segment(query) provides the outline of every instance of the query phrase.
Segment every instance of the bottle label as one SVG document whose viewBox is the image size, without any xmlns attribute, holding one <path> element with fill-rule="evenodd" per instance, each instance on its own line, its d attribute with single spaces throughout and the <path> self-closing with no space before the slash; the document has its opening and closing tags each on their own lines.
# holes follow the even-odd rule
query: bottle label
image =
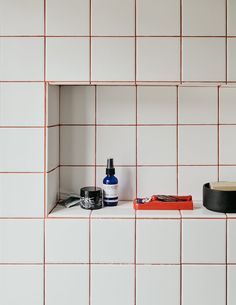
<svg viewBox="0 0 236 305">
<path fill-rule="evenodd" d="M 103 184 L 104 196 L 104 202 L 107 203 L 117 203 L 118 201 L 118 184 L 109 185 L 107 184 Z"/>
</svg>

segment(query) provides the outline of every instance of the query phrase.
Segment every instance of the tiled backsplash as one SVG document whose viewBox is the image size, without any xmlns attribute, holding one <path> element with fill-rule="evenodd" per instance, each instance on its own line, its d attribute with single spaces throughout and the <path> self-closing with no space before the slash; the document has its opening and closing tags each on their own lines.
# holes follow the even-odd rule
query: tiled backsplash
<svg viewBox="0 0 236 305">
<path fill-rule="evenodd" d="M 131 199 L 136 195 L 145 196 L 154 193 L 192 193 L 195 199 L 201 198 L 201 187 L 206 180 L 236 180 L 236 88 L 230 87 L 236 85 L 236 0 L 38 0 L 30 1 L 0 0 L 0 281 L 1 285 L 0 304 L 7 305 L 58 305 L 73 304 L 93 305 L 108 304 L 141 305 L 155 303 L 177 305 L 234 305 L 236 272 L 235 215 L 221 215 L 196 209 L 190 214 L 175 211 L 145 214 L 145 219 L 128 204 L 121 204 L 115 209 L 102 209 L 93 213 L 80 209 L 63 209 L 48 215 L 56 203 L 59 191 L 78 191 L 81 185 L 100 184 L 104 175 L 106 157 L 114 156 L 120 184 L 120 199 Z M 206 293 L 205 284 L 210 285 Z"/>
<path fill-rule="evenodd" d="M 236 154 L 234 139 L 236 119 L 233 111 L 236 99 L 236 88 L 230 88 L 215 86 L 207 87 L 173 86 L 60 86 L 49 86 L 49 118 L 56 113 L 58 117 L 48 130 L 49 153 L 48 166 L 49 175 L 53 175 L 53 168 L 57 171 L 60 163 L 60 186 L 61 192 L 78 192 L 82 186 L 95 184 L 101 186 L 105 171 L 106 158 L 114 157 L 120 186 L 119 196 L 121 200 L 131 200 L 136 196 L 149 196 L 156 193 L 191 194 L 199 201 L 202 197 L 202 185 L 206 182 L 220 180 L 235 180 Z"/>
</svg>

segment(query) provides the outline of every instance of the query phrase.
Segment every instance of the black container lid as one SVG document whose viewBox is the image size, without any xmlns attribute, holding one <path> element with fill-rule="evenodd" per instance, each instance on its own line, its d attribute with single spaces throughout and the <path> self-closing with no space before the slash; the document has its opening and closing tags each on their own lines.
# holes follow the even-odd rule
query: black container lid
<svg viewBox="0 0 236 305">
<path fill-rule="evenodd" d="M 83 197 L 91 198 L 93 197 L 100 196 L 102 193 L 102 189 L 98 187 L 90 186 L 88 187 L 84 187 L 80 189 L 80 196 Z"/>
<path fill-rule="evenodd" d="M 106 175 L 113 175 L 115 174 L 115 170 L 114 165 L 113 158 L 109 158 L 108 160 L 107 158 L 107 162 Z"/>
</svg>

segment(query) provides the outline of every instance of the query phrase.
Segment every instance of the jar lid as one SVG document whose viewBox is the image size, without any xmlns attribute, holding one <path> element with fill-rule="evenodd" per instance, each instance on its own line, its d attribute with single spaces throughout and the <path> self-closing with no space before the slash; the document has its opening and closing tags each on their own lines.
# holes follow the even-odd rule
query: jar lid
<svg viewBox="0 0 236 305">
<path fill-rule="evenodd" d="M 80 192 L 80 196 L 83 197 L 92 198 L 90 197 L 101 196 L 102 194 L 102 189 L 98 187 L 90 186 L 89 187 L 85 187 L 81 188 Z"/>
</svg>

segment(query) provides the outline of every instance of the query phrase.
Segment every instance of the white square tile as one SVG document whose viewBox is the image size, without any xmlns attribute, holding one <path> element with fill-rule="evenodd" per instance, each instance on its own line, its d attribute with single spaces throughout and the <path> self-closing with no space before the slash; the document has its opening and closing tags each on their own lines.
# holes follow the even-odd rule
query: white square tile
<svg viewBox="0 0 236 305">
<path fill-rule="evenodd" d="M 183 81 L 225 81 L 225 38 L 183 38 Z"/>
<path fill-rule="evenodd" d="M 171 305 L 179 305 L 180 299 L 180 266 L 137 266 L 137 276 L 136 274 L 137 282 L 137 305 L 145 305 L 147 304 L 152 305 L 160 304 Z"/>
<path fill-rule="evenodd" d="M 232 305 L 236 304 L 236 295 L 235 291 L 236 273 L 236 266 L 227 266 L 228 269 L 227 274 L 228 275 L 227 284 L 228 289 L 227 290 L 227 303 L 228 305 Z"/>
<path fill-rule="evenodd" d="M 97 164 L 102 165 L 106 164 L 106 160 L 111 157 L 114 158 L 115 165 L 135 165 L 136 151 L 136 142 L 135 127 L 125 127 L 121 127 L 97 127 Z"/>
<path fill-rule="evenodd" d="M 228 219 L 227 221 L 228 237 L 227 244 L 228 248 L 227 255 L 228 253 L 227 262 L 230 263 L 236 263 L 236 219 Z"/>
<path fill-rule="evenodd" d="M 138 86 L 137 91 L 137 119 L 139 124 L 176 124 L 177 112 L 176 106 L 177 104 L 177 89 L 175 86 L 171 87 L 162 86 Z"/>
<path fill-rule="evenodd" d="M 6 219 L 0 219 L 0 247 L 2 250 L 0 253 L 0 263 L 43 263 L 43 221 L 41 220 Z"/>
<path fill-rule="evenodd" d="M 192 164 L 203 165 L 208 164 L 206 165 L 217 164 L 217 126 L 179 126 L 179 163 L 186 165 Z"/>
<path fill-rule="evenodd" d="M 92 10 L 91 12 L 92 14 L 91 19 L 92 17 L 91 25 L 92 23 L 92 35 L 99 36 L 133 36 L 135 31 L 135 2 L 132 0 L 112 0 L 114 1 L 106 0 L 92 0 L 91 6 Z"/>
<path fill-rule="evenodd" d="M 178 0 L 160 0 L 156 1 L 148 0 L 138 0 L 136 6 L 137 4 L 137 35 L 145 35 L 150 36 L 154 35 L 156 36 L 165 35 L 163 36 L 171 35 L 171 36 L 180 34 L 180 5 Z"/>
<path fill-rule="evenodd" d="M 60 124 L 95 124 L 95 86 L 61 86 L 60 97 Z"/>
<path fill-rule="evenodd" d="M 42 217 L 44 209 L 44 179 L 43 174 L 0 174 L 0 217 Z M 11 196 L 12 192 L 17 196 L 17 201 Z"/>
<path fill-rule="evenodd" d="M 185 263 L 217 263 L 226 263 L 226 253 L 225 249 L 226 235 L 226 224 L 225 220 L 214 220 L 210 221 L 207 219 L 197 220 L 187 219 L 183 219 L 182 239 L 182 262 Z"/>
<path fill-rule="evenodd" d="M 61 36 L 65 36 L 69 35 L 73 36 L 80 35 L 89 35 L 89 0 L 69 0 L 63 1 L 51 0 L 47 0 L 46 5 L 47 5 L 46 12 L 47 12 L 46 17 L 47 35 L 57 36 L 57 35 Z"/>
<path fill-rule="evenodd" d="M 20 172 L 29 171 L 44 171 L 44 138 L 43 129 L 30 129 L 15 129 L 0 129 L 0 141 L 1 145 L 0 156 L 0 171 L 15 172 L 22 171 Z"/>
<path fill-rule="evenodd" d="M 236 55 L 235 57 L 236 49 L 236 38 L 228 38 L 227 45 L 228 43 L 228 81 L 236 81 Z"/>
<path fill-rule="evenodd" d="M 217 87 L 179 87 L 179 124 L 217 124 Z"/>
<path fill-rule="evenodd" d="M 59 102 L 60 100 L 60 87 L 56 85 L 48 85 L 47 90 L 47 123 L 49 126 L 53 125 L 57 125 L 61 122 L 59 122 L 60 118 L 59 108 L 60 108 Z"/>
<path fill-rule="evenodd" d="M 220 126 L 220 163 L 223 164 L 236 164 L 236 147 L 235 138 L 236 130 L 236 126 Z"/>
<path fill-rule="evenodd" d="M 92 81 L 134 81 L 135 77 L 135 47 L 134 38 L 92 38 Z"/>
<path fill-rule="evenodd" d="M 115 175 L 118 179 L 118 192 L 119 200 L 126 200 L 126 201 L 134 199 L 136 194 L 136 168 L 132 167 L 116 167 L 116 173 Z M 103 186 L 103 180 L 106 175 L 105 172 L 105 168 L 103 167 L 101 168 L 97 168 L 96 173 L 97 173 L 97 177 L 96 181 L 97 185 L 98 186 L 102 188 Z"/>
<path fill-rule="evenodd" d="M 136 120 L 136 91 L 134 86 L 97 86 L 97 124 L 135 124 Z"/>
<path fill-rule="evenodd" d="M 91 218 L 95 219 L 99 218 L 99 219 L 119 218 L 126 219 L 126 218 L 130 219 L 134 219 L 135 217 L 135 211 L 133 207 L 133 202 L 131 201 L 119 201 L 118 205 L 117 206 L 113 208 L 109 207 L 105 207 L 101 209 L 95 210 L 92 211 Z"/>
<path fill-rule="evenodd" d="M 91 126 L 62 126 L 60 129 L 60 161 L 61 165 L 93 165 L 95 161 L 95 128 Z"/>
<path fill-rule="evenodd" d="M 43 305 L 43 266 L 36 266 L 4 265 L 0 265 L 0 280 L 1 286 L 0 303 L 6 305 L 14 305 L 18 304 L 31 305 Z"/>
<path fill-rule="evenodd" d="M 0 83 L 0 107 L 1 111 L 0 118 L 0 126 L 44 126 L 44 85 L 40 83 Z"/>
<path fill-rule="evenodd" d="M 220 166 L 219 169 L 219 180 L 222 181 L 229 181 L 233 182 L 236 181 L 236 166 Z"/>
<path fill-rule="evenodd" d="M 41 0 L 27 1 L 23 1 L 25 2 L 19 4 L 18 0 L 10 0 L 6 1 L 0 1 L 0 35 L 8 35 L 6 36 L 15 35 L 43 35 L 44 31 L 44 2 Z"/>
<path fill-rule="evenodd" d="M 95 167 L 66 167 L 62 166 L 61 168 L 60 166 L 60 191 L 63 193 L 76 193 L 80 194 L 80 188 L 89 185 L 94 185 L 95 183 Z"/>
<path fill-rule="evenodd" d="M 59 195 L 60 173 L 60 169 L 58 168 L 46 174 L 46 190 L 47 194 L 46 201 L 46 213 L 48 214 L 54 207 L 58 201 L 59 199 Z"/>
<path fill-rule="evenodd" d="M 178 264 L 180 261 L 180 220 L 165 220 L 137 219 L 136 244 L 136 251 L 137 263 L 154 264 Z"/>
<path fill-rule="evenodd" d="M 227 3 L 227 9 L 228 7 L 227 14 L 227 35 L 234 36 L 236 35 L 236 2 L 233 0 L 228 0 Z"/>
<path fill-rule="evenodd" d="M 48 219 L 46 222 L 46 247 L 45 245 L 46 253 L 46 263 L 88 263 L 89 259 L 89 219 L 68 219 L 70 220 L 62 219 Z"/>
<path fill-rule="evenodd" d="M 3 81 L 7 80 L 16 81 L 41 81 L 44 77 L 43 73 L 44 67 L 44 42 L 43 38 L 29 37 L 22 37 L 18 38 L 14 37 L 2 37 L 0 40 L 1 49 L 0 47 L 0 63 L 1 67 L 0 74 L 0 80 Z"/>
<path fill-rule="evenodd" d="M 135 242 L 134 240 L 135 224 L 134 220 L 126 219 L 118 220 L 110 219 L 93 219 L 91 222 L 91 263 L 134 263 L 134 254 Z"/>
<path fill-rule="evenodd" d="M 142 126 L 138 128 L 138 164 L 143 165 L 172 165 L 176 164 L 176 127 L 172 126 Z"/>
<path fill-rule="evenodd" d="M 77 304 L 85 305 L 89 304 L 89 269 L 88 265 L 46 265 L 46 305 L 66 305 L 68 304 L 73 305 L 79 305 Z"/>
<path fill-rule="evenodd" d="M 214 1 L 216 0 L 207 0 L 209 1 L 200 0 L 196 1 L 192 0 L 183 0 L 183 35 L 192 36 L 221 36 L 225 35 L 226 28 L 225 11 L 226 6 L 224 0 Z M 209 16 L 211 16 L 211 22 L 209 22 Z"/>
<path fill-rule="evenodd" d="M 236 119 L 235 115 L 236 111 L 236 88 L 231 87 L 227 88 L 220 88 L 220 106 L 219 104 L 220 109 L 219 114 L 220 124 L 236 124 Z"/>
<path fill-rule="evenodd" d="M 92 265 L 91 282 L 91 305 L 111 305 L 129 305 L 134 304 L 134 266 L 128 265 Z"/>
<path fill-rule="evenodd" d="M 213 181 L 217 181 L 217 166 L 180 166 L 179 169 L 179 175 L 178 179 L 179 185 L 179 194 L 182 195 L 192 195 L 194 200 L 202 200 L 202 188 L 205 183 Z"/>
<path fill-rule="evenodd" d="M 49 127 L 51 128 L 47 128 L 47 167 L 47 171 L 49 171 L 59 166 L 59 127 Z"/>
<path fill-rule="evenodd" d="M 176 187 L 176 183 L 177 179 L 176 174 L 177 174 L 176 167 L 139 167 L 138 170 L 138 197 L 148 197 L 158 193 L 161 194 L 176 194 L 177 190 Z"/>
<path fill-rule="evenodd" d="M 225 266 L 212 266 L 208 265 L 202 266 L 193 266 L 183 266 L 182 302 L 183 305 L 207 305 L 211 304 L 218 305 L 225 305 L 226 297 L 225 273 Z"/>
<path fill-rule="evenodd" d="M 48 81 L 89 81 L 89 38 L 81 37 L 65 37 L 63 38 L 47 38 L 47 54 L 46 58 L 47 62 L 47 66 L 46 77 Z"/>
<path fill-rule="evenodd" d="M 180 43 L 179 38 L 166 38 L 161 37 L 157 38 L 137 38 L 137 81 L 178 81 L 180 78 Z"/>
</svg>

